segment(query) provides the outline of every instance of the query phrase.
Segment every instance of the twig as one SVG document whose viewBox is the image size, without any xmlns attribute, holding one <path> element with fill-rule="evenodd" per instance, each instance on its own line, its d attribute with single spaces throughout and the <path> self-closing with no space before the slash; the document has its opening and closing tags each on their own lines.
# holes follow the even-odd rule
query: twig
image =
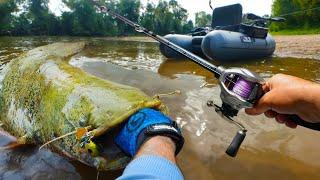
<svg viewBox="0 0 320 180">
<path fill-rule="evenodd" d="M 72 131 L 74 132 L 71 132 L 62 136 L 55 138 L 54 139 L 49 141 L 41 146 L 40 146 L 39 150 L 40 150 L 44 147 L 56 141 L 64 138 L 70 136 L 74 134 L 76 134 L 77 131 Z"/>
<path fill-rule="evenodd" d="M 97 173 L 96 180 L 99 180 L 100 171 L 97 171 Z"/>
<path fill-rule="evenodd" d="M 161 97 L 169 96 L 177 94 L 181 94 L 181 91 L 180 90 L 176 90 L 173 92 L 162 94 L 158 94 L 154 96 L 157 97 L 159 99 Z"/>
<path fill-rule="evenodd" d="M 41 146 L 40 146 L 39 150 L 40 150 L 44 147 L 54 142 L 69 136 L 76 134 L 78 130 L 75 130 L 75 131 L 68 133 L 59 137 L 53 139 L 49 141 Z M 92 127 L 90 126 L 84 128 L 89 129 Z"/>
<path fill-rule="evenodd" d="M 14 149 L 23 145 L 24 144 L 20 144 L 15 142 L 13 143 L 12 143 L 3 147 L 0 147 L 0 152 L 8 150 L 10 150 Z"/>
<path fill-rule="evenodd" d="M 216 84 L 205 83 L 201 85 L 200 88 L 205 88 L 203 87 L 212 86 Z"/>
</svg>

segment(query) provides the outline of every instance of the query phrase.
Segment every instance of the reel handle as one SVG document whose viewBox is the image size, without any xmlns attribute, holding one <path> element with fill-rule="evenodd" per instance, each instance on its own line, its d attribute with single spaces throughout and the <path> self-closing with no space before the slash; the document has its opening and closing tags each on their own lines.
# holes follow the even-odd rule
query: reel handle
<svg viewBox="0 0 320 180">
<path fill-rule="evenodd" d="M 301 119 L 299 116 L 295 115 L 290 115 L 288 116 L 290 120 L 300 126 L 304 126 L 303 127 L 318 131 L 320 131 L 320 123 L 313 123 L 307 122 Z"/>
<path fill-rule="evenodd" d="M 240 132 L 239 130 L 234 138 L 226 151 L 226 155 L 227 154 L 232 157 L 235 157 L 237 154 L 238 150 L 239 150 L 242 143 L 246 136 L 246 131 L 244 130 L 240 130 Z"/>
</svg>

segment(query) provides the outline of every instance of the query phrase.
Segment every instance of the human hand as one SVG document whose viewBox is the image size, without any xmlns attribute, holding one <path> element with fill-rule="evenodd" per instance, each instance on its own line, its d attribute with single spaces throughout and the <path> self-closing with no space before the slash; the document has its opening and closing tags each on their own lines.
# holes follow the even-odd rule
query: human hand
<svg viewBox="0 0 320 180">
<path fill-rule="evenodd" d="M 176 123 L 162 113 L 158 111 L 151 109 L 146 108 L 139 111 L 128 119 L 128 120 L 115 139 L 116 144 L 125 152 L 133 157 L 137 152 L 142 144 L 150 138 L 158 136 L 163 136 L 171 138 L 175 144 L 175 154 L 178 154 L 181 149 L 183 145 L 184 141 L 179 128 L 177 127 Z"/>
<path fill-rule="evenodd" d="M 296 128 L 298 125 L 292 122 L 287 115 L 297 115 L 301 118 L 308 122 L 315 123 L 320 122 L 320 85 L 303 79 L 292 76 L 281 74 L 279 74 L 274 76 L 265 83 L 263 87 L 265 94 L 253 108 L 246 109 L 246 113 L 250 115 L 259 115 L 263 113 L 270 118 L 275 118 L 278 122 L 286 125 L 291 128 Z"/>
</svg>

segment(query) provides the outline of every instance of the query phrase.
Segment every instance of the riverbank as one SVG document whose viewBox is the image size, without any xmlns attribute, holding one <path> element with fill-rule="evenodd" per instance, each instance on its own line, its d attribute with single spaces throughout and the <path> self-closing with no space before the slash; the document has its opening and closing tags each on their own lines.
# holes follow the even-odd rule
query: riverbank
<svg viewBox="0 0 320 180">
<path fill-rule="evenodd" d="M 317 34 L 313 35 L 275 35 L 274 37 L 276 41 L 277 45 L 276 47 L 275 56 L 280 57 L 290 57 L 294 58 L 311 59 L 315 59 L 320 60 L 320 34 Z M 138 36 L 136 37 L 122 37 L 102 38 L 100 39 L 111 40 L 131 41 L 144 42 L 154 42 L 156 41 L 148 37 L 142 36 Z"/>
<path fill-rule="evenodd" d="M 275 55 L 279 57 L 291 57 L 296 58 L 315 59 L 320 60 L 320 34 L 316 34 L 318 35 L 300 35 L 274 36 L 275 39 L 277 43 L 276 52 L 275 50 Z"/>
<path fill-rule="evenodd" d="M 276 31 L 278 32 L 274 31 L 269 32 L 273 35 L 309 35 L 320 34 L 320 28 L 316 28 L 312 29 L 292 29 L 286 30 Z"/>
<path fill-rule="evenodd" d="M 313 35 L 275 35 L 274 37 L 276 41 L 277 44 L 275 53 L 274 53 L 276 57 L 288 57 L 306 59 L 315 59 L 320 60 L 320 34 L 315 34 Z M 108 38 L 104 38 L 102 39 L 111 40 L 131 41 L 148 42 L 155 42 L 154 40 L 148 37 L 142 36 L 139 36 L 135 37 L 130 37 Z"/>
<path fill-rule="evenodd" d="M 306 59 L 313 59 L 320 60 L 320 34 L 314 35 L 273 35 L 277 43 L 276 51 L 274 56 L 279 57 L 288 57 Z M 0 42 L 0 46 L 8 43 L 14 43 L 14 42 L 18 43 L 19 48 L 26 49 L 24 50 L 51 43 L 61 41 L 65 41 L 66 38 L 69 41 L 85 41 L 89 39 L 103 40 L 108 41 L 116 41 L 139 42 L 157 42 L 150 37 L 142 36 L 118 37 L 94 37 L 90 38 L 86 37 L 54 37 L 38 36 L 33 38 L 25 37 L 20 37 L 21 41 L 15 42 L 17 41 L 11 42 L 10 37 L 2 37 L 3 42 Z M 14 49 L 8 50 L 9 54 L 5 56 L 17 55 L 11 53 L 13 51 L 17 51 L 18 46 Z M 4 57 L 0 58 L 0 62 L 2 58 L 3 59 L 10 59 L 10 57 L 6 58 Z M 0 49 L 0 51 L 8 51 L 5 49 Z M 20 39 L 17 36 L 16 39 Z"/>
</svg>

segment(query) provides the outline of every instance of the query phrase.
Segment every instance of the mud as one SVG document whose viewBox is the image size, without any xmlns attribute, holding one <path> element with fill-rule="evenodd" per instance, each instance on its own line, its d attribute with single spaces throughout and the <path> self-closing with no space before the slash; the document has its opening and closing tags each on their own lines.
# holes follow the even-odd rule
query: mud
<svg viewBox="0 0 320 180">
<path fill-rule="evenodd" d="M 275 53 L 276 56 L 281 57 L 287 57 L 315 59 L 320 60 L 320 35 L 297 35 L 295 36 L 275 36 L 275 38 L 277 45 Z"/>
</svg>

